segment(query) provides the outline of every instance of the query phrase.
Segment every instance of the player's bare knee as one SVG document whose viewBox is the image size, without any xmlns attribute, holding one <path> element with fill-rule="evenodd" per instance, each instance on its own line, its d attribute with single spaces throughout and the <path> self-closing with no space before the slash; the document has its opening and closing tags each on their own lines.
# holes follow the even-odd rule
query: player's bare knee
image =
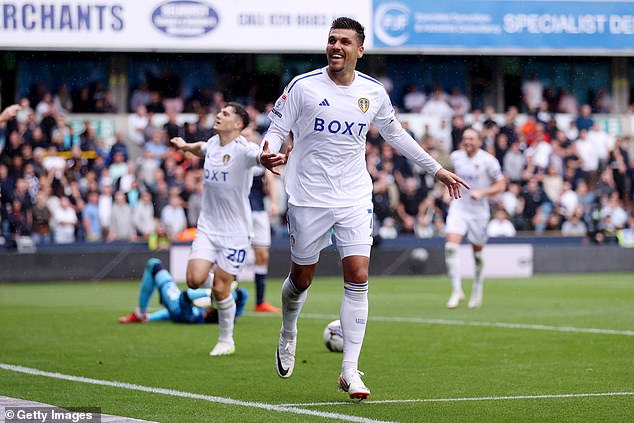
<svg viewBox="0 0 634 423">
<path fill-rule="evenodd" d="M 189 278 L 189 276 L 188 276 L 186 281 L 188 288 L 195 289 L 196 289 L 202 285 L 198 283 L 194 280 Z"/>
<path fill-rule="evenodd" d="M 362 284 L 368 282 L 368 271 L 365 269 L 355 269 L 346 272 L 344 276 L 346 282 Z"/>
<path fill-rule="evenodd" d="M 194 289 L 198 288 L 205 282 L 207 275 L 193 269 L 188 269 L 186 275 L 186 281 L 188 288 Z"/>
<path fill-rule="evenodd" d="M 352 283 L 364 283 L 368 281 L 369 265 L 369 258 L 362 256 L 349 256 L 342 259 L 344 281 Z"/>
<path fill-rule="evenodd" d="M 227 289 L 226 290 L 224 286 L 217 285 L 219 286 L 214 285 L 213 289 L 212 287 L 212 292 L 213 298 L 217 300 L 217 301 L 221 301 L 228 297 L 230 294 L 230 290 Z"/>
<path fill-rule="evenodd" d="M 235 278 L 233 275 L 221 271 L 217 271 L 215 276 L 214 283 L 212 289 L 213 296 L 218 300 L 222 300 L 228 297 L 231 293 L 231 287 L 232 283 Z"/>
<path fill-rule="evenodd" d="M 293 266 L 290 277 L 295 287 L 303 291 L 307 289 L 311 285 L 313 277 L 314 277 L 315 269 L 313 268 L 301 266 Z"/>
</svg>

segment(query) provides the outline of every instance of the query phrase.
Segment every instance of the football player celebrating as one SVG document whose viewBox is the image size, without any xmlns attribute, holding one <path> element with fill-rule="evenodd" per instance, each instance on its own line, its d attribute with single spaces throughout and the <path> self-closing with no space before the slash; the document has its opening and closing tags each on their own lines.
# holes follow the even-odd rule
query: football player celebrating
<svg viewBox="0 0 634 423">
<path fill-rule="evenodd" d="M 242 105 L 235 103 L 229 103 L 218 112 L 214 125 L 217 134 L 206 141 L 187 143 L 181 137 L 172 138 L 171 143 L 179 149 L 196 155 L 204 159 L 204 179 L 202 208 L 197 224 L 196 238 L 193 242 L 186 270 L 187 285 L 191 288 L 198 288 L 204 284 L 213 266 L 214 276 L 212 292 L 219 318 L 219 338 L 209 355 L 216 356 L 233 354 L 236 350 L 233 335 L 236 306 L 231 290 L 232 283 L 246 261 L 246 254 L 250 243 L 249 238 L 252 232 L 252 216 L 248 198 L 253 178 L 253 168 L 258 166 L 259 149 L 256 145 L 248 141 L 241 135 L 241 131 L 249 125 L 249 115 Z"/>
<path fill-rule="evenodd" d="M 369 397 L 370 391 L 361 380 L 358 363 L 365 333 L 368 310 L 368 274 L 373 222 L 372 183 L 365 162 L 366 135 L 371 124 L 376 125 L 384 139 L 448 187 L 453 197 L 460 197 L 462 186 L 467 187 L 461 178 L 446 170 L 418 145 L 397 120 L 387 92 L 381 83 L 355 69 L 357 62 L 364 54 L 364 28 L 358 21 L 342 16 L 332 22 L 326 45 L 327 66 L 294 78 L 288 85 L 270 113 L 271 125 L 263 143 L 260 162 L 270 170 L 287 163 L 285 182 L 288 199 L 288 216 L 292 265 L 282 288 L 282 325 L 276 352 L 276 371 L 281 378 L 288 378 L 293 373 L 297 339 L 297 320 L 315 273 L 321 250 L 330 244 L 332 229 L 342 262 L 344 291 L 340 314 L 344 338 L 342 370 L 339 379 L 340 389 L 349 393 L 351 398 L 364 399 Z M 293 153 L 289 156 L 278 152 L 289 131 L 294 137 Z"/>
<path fill-rule="evenodd" d="M 446 227 L 445 260 L 452 287 L 452 293 L 446 307 L 451 309 L 456 308 L 464 297 L 461 284 L 458 254 L 458 248 L 465 234 L 472 245 L 475 266 L 475 273 L 470 300 L 468 304 L 469 308 L 477 308 L 481 306 L 483 289 L 483 262 L 482 251 L 487 239 L 486 231 L 490 216 L 490 210 L 488 198 L 504 191 L 506 183 L 498 161 L 495 157 L 481 149 L 481 140 L 479 134 L 474 129 L 466 129 L 463 134 L 460 149 L 453 152 L 450 157 L 455 172 L 473 187 L 469 195 L 452 202 L 449 208 Z"/>
</svg>

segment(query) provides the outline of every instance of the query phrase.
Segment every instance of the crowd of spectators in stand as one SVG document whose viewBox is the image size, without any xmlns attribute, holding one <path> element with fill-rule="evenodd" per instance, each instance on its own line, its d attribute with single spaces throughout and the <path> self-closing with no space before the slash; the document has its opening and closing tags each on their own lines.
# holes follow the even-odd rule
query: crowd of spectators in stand
<svg viewBox="0 0 634 423">
<path fill-rule="evenodd" d="M 117 111 L 112 93 L 108 87 L 101 81 L 95 81 L 95 82 L 72 89 L 64 82 L 52 90 L 41 82 L 33 85 L 23 99 L 35 107 L 36 117 L 38 121 L 44 116 L 52 113 L 116 113 Z"/>
<path fill-rule="evenodd" d="M 597 242 L 601 242 L 621 229 L 634 227 L 632 192 L 633 181 L 632 162 L 629 156 L 629 137 L 611 137 L 594 123 L 590 114 L 583 113 L 569 128 L 559 128 L 553 118 L 543 121 L 532 113 L 522 125 L 515 125 L 517 110 L 512 108 L 506 112 L 504 122 L 496 122 L 492 108 L 483 115 L 475 113 L 468 125 L 461 115 L 454 116 L 452 125 L 443 137 L 425 132 L 420 141 L 424 148 L 444 166 L 449 166 L 449 153 L 458 147 L 462 134 L 467 127 L 477 128 L 484 141 L 483 147 L 498 159 L 508 182 L 507 192 L 491 200 L 494 211 L 489 230 L 489 236 L 515 236 L 517 232 L 534 234 L 555 233 L 573 236 L 586 236 Z M 381 236 L 390 238 L 402 233 L 412 233 L 420 237 L 441 236 L 443 232 L 449 197 L 432 179 L 395 152 L 389 144 L 384 143 L 377 131 L 373 130 L 369 133 L 366 154 L 368 166 L 374 182 L 374 200 Z"/>
<path fill-rule="evenodd" d="M 180 136 L 189 141 L 206 140 L 213 134 L 213 117 L 225 102 L 223 94 L 207 88 L 194 98 L 183 99 L 177 95 L 178 81 L 173 80 L 173 99 L 141 85 L 130 97 L 135 112 L 127 135 L 117 131 L 115 143 L 108 147 L 88 121 L 77 134 L 65 119 L 70 104 L 58 95 L 43 94 L 35 105 L 25 97 L 15 118 L 0 124 L 0 149 L 1 235 L 7 245 L 21 237 L 31 237 L 37 244 L 110 241 L 146 242 L 155 247 L 164 246 L 188 233 L 185 229 L 196 225 L 202 198 L 202 163 L 195 157 L 176 152 L 169 144 L 169 138 Z M 409 112 L 443 116 L 441 127 L 425 129 L 418 142 L 444 166 L 448 166 L 450 153 L 458 147 L 464 130 L 470 126 L 481 133 L 483 147 L 499 160 L 508 181 L 507 191 L 492 200 L 493 216 L 489 229 L 489 236 L 514 236 L 518 233 L 535 234 L 553 233 L 583 237 L 601 244 L 622 228 L 634 229 L 633 194 L 634 176 L 629 137 L 611 137 L 593 121 L 593 108 L 583 104 L 568 127 L 560 127 L 544 94 L 546 90 L 531 79 L 524 86 L 524 101 L 528 112 L 526 120 L 518 124 L 518 111 L 514 106 L 508 109 L 499 122 L 494 108 L 488 105 L 484 111 L 470 109 L 469 100 L 456 89 L 449 95 L 437 87 L 429 98 L 412 86 L 403 100 Z M 373 198 L 379 238 L 390 238 L 409 233 L 422 238 L 443 235 L 449 196 L 434 180 L 385 143 L 376 128 L 371 127 L 367 137 L 366 160 L 374 186 Z M 259 138 L 268 125 L 267 111 L 247 105 L 253 121 L 247 133 L 252 138 Z M 195 120 L 180 124 L 177 117 L 180 110 L 195 113 Z M 156 126 L 155 113 L 166 113 L 167 123 Z M 137 145 L 142 152 L 133 158 L 128 149 Z M 558 105 L 571 103 L 562 94 Z"/>
</svg>

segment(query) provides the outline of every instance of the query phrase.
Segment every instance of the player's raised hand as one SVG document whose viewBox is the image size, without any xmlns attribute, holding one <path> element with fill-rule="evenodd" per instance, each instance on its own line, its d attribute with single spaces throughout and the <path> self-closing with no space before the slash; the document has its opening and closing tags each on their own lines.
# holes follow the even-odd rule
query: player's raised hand
<svg viewBox="0 0 634 423">
<path fill-rule="evenodd" d="M 276 175 L 280 175 L 280 172 L 274 169 L 275 167 L 286 164 L 288 158 L 287 154 L 276 153 L 272 153 L 269 147 L 268 140 L 264 140 L 262 151 L 260 158 L 260 164 L 269 170 Z"/>
<path fill-rule="evenodd" d="M 443 168 L 437 172 L 435 176 L 437 180 L 446 185 L 449 191 L 450 196 L 454 199 L 458 199 L 462 196 L 461 191 L 461 186 L 467 189 L 470 189 L 470 186 L 463 180 L 455 174 Z"/>
<path fill-rule="evenodd" d="M 181 149 L 187 144 L 185 140 L 183 138 L 179 137 L 175 137 L 170 139 L 170 143 L 172 143 L 176 148 Z"/>
</svg>

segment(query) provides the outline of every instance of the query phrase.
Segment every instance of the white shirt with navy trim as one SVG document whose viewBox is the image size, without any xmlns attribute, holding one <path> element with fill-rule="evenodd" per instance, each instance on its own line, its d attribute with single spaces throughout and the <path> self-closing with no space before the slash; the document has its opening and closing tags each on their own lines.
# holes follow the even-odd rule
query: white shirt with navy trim
<svg viewBox="0 0 634 423">
<path fill-rule="evenodd" d="M 368 76 L 356 71 L 352 84 L 348 86 L 336 85 L 327 74 L 326 67 L 299 76 L 291 81 L 269 115 L 274 131 L 284 134 L 293 133 L 294 145 L 287 164 L 285 183 L 290 204 L 298 206 L 327 207 L 343 207 L 366 204 L 371 201 L 372 183 L 366 167 L 365 156 L 366 135 L 371 122 L 381 129 L 395 120 L 394 110 L 383 84 Z M 278 149 L 280 145 L 273 145 L 272 150 Z"/>
<path fill-rule="evenodd" d="M 495 182 L 499 180 L 504 179 L 499 162 L 494 156 L 487 152 L 480 149 L 473 157 L 469 157 L 467 153 L 463 150 L 457 150 L 451 153 L 450 158 L 455 174 L 462 178 L 471 188 L 471 190 L 479 190 L 488 188 Z M 450 208 L 458 210 L 462 213 L 477 216 L 490 216 L 490 211 L 489 201 L 486 196 L 477 200 L 469 196 L 468 192 L 464 192 L 462 197 L 451 201 Z"/>
<path fill-rule="evenodd" d="M 225 146 L 221 146 L 219 136 L 215 135 L 203 145 L 204 159 L 204 175 L 202 207 L 197 226 L 199 230 L 209 235 L 232 236 L 252 236 L 252 224 L 250 203 L 248 198 L 252 183 L 254 168 L 258 166 L 259 147 L 248 141 L 244 137 L 240 136 Z"/>
</svg>

